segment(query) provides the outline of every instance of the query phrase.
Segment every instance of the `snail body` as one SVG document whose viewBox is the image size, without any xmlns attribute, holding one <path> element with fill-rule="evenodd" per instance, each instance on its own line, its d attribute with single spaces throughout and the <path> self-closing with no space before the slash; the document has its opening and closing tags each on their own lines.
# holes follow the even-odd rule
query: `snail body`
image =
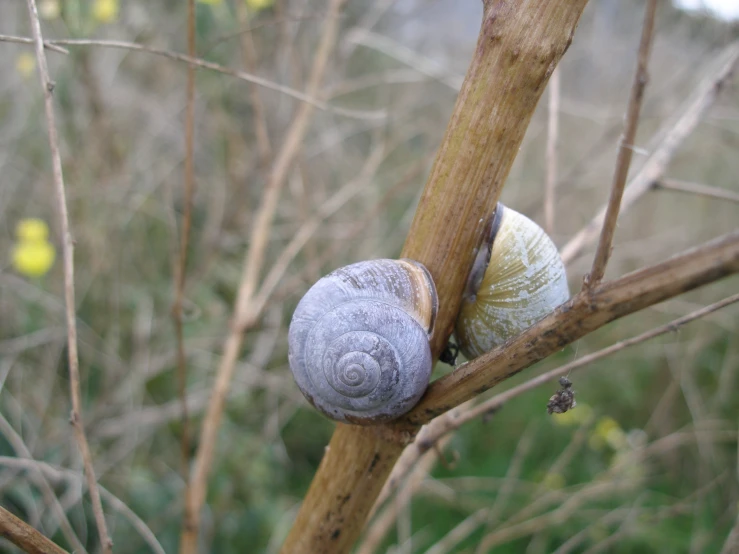
<svg viewBox="0 0 739 554">
<path fill-rule="evenodd" d="M 543 230 L 527 217 L 499 203 L 484 245 L 481 247 L 469 278 L 462 305 L 455 327 L 455 334 L 461 350 L 469 360 L 492 349 L 531 326 L 549 312 L 570 298 L 564 265 L 553 242 Z"/>
<path fill-rule="evenodd" d="M 357 263 L 336 270 L 318 281 L 298 303 L 288 333 L 289 361 L 296 383 L 305 397 L 320 411 L 332 419 L 359 424 L 368 424 L 391 420 L 406 412 L 416 404 L 428 385 L 433 364 L 429 343 L 438 304 L 435 286 L 428 271 L 422 264 L 409 260 L 392 260 L 383 259 Z"/>
</svg>

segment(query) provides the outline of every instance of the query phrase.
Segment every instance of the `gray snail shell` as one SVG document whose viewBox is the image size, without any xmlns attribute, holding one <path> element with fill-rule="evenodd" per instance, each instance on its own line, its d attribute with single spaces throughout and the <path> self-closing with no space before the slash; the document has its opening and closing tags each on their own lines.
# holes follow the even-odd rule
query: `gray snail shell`
<svg viewBox="0 0 739 554">
<path fill-rule="evenodd" d="M 300 301 L 294 313 L 288 333 L 289 363 L 296 382 L 304 396 L 320 411 L 332 419 L 357 424 L 370 424 L 391 420 L 410 410 L 418 401 L 428 385 L 433 364 L 429 342 L 438 306 L 436 290 L 430 274 L 422 264 L 409 260 L 381 259 L 357 263 L 336 270 L 318 281 Z"/>
<path fill-rule="evenodd" d="M 455 334 L 461 350 L 468 359 L 472 359 L 492 349 L 531 326 L 556 307 L 570 298 L 564 265 L 554 243 L 538 225 L 525 216 L 503 205 L 498 203 L 485 243 L 481 248 L 474 263 L 455 328 Z"/>
</svg>

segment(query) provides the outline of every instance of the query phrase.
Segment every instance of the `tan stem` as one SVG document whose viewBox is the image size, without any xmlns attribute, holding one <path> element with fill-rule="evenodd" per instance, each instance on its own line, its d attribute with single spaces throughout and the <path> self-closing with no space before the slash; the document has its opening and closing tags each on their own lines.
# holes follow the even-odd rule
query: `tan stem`
<svg viewBox="0 0 739 554">
<path fill-rule="evenodd" d="M 497 201 L 530 119 L 552 71 L 569 45 L 586 1 L 552 2 L 490 1 L 485 3 L 482 26 L 474 56 L 456 103 L 451 120 L 427 183 L 401 256 L 419 260 L 429 269 L 437 285 L 440 308 L 432 341 L 432 351 L 437 357 L 446 345 L 459 307 L 468 272 L 483 234 L 485 224 Z M 396 432 L 339 425 L 283 548 L 282 553 L 305 552 L 347 552 L 355 542 L 371 508 L 405 443 L 413 437 L 417 429 Z"/>
<path fill-rule="evenodd" d="M 15 516 L 0 505 L 0 536 L 8 540 L 21 549 L 29 554 L 69 554 L 35 529 Z"/>
<path fill-rule="evenodd" d="M 739 231 L 735 231 L 654 266 L 634 272 L 616 280 L 604 283 L 592 289 L 583 291 L 520 335 L 492 351 L 481 356 L 432 383 L 419 404 L 395 424 L 423 425 L 438 415 L 471 399 L 536 362 L 556 352 L 572 342 L 612 321 L 739 271 Z"/>
<path fill-rule="evenodd" d="M 721 91 L 730 80 L 739 62 L 739 41 L 735 41 L 721 51 L 695 91 L 677 113 L 675 117 L 655 135 L 664 137 L 625 189 L 621 204 L 621 212 L 632 206 L 642 196 L 652 188 L 654 182 L 661 178 L 679 147 L 696 127 L 709 107 L 713 104 Z M 586 246 L 597 237 L 605 219 L 606 207 L 603 207 L 587 225 L 568 241 L 561 251 L 562 260 L 568 265 L 580 255 Z"/>
<path fill-rule="evenodd" d="M 657 0 L 648 0 L 638 55 L 638 62 L 627 109 L 624 133 L 621 139 L 612 183 L 610 196 L 601 233 L 599 242 L 590 273 L 586 277 L 584 286 L 592 288 L 601 281 L 605 273 L 607 263 L 611 253 L 612 244 L 624 190 L 630 166 L 642 102 L 648 79 L 647 67 L 650 56 L 653 34 Z"/>
<path fill-rule="evenodd" d="M 545 228 L 548 234 L 554 235 L 555 213 L 555 191 L 557 180 L 557 147 L 559 131 L 559 115 L 561 84 L 560 71 L 558 67 L 553 73 L 549 85 L 548 120 L 546 154 L 546 175 L 544 208 Z"/>
<path fill-rule="evenodd" d="M 82 417 L 79 364 L 75 307 L 74 274 L 74 243 L 70 228 L 58 135 L 55 118 L 53 99 L 54 84 L 49 75 L 39 17 L 35 0 L 27 0 L 32 32 L 36 49 L 36 56 L 44 99 L 45 112 L 51 155 L 54 188 L 61 229 L 64 278 L 65 311 L 67 331 L 67 341 L 70 383 L 71 408 L 70 420 L 81 455 L 97 528 L 104 554 L 112 553 L 112 542 L 108 532 L 93 465 L 92 456 L 86 436 Z"/>
</svg>

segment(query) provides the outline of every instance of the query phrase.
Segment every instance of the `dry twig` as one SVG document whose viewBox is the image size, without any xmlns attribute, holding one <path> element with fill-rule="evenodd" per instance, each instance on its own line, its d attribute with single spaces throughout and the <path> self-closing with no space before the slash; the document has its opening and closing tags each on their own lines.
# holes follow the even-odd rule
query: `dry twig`
<svg viewBox="0 0 739 554">
<path fill-rule="evenodd" d="M 72 470 L 55 467 L 47 463 L 25 458 L 0 456 L 0 465 L 25 470 L 32 474 L 36 473 L 41 475 L 43 479 L 48 479 L 54 483 L 66 482 L 71 484 L 76 488 L 84 490 L 85 486 L 85 477 L 80 473 Z M 108 491 L 104 487 L 99 485 L 100 493 L 112 510 L 120 513 L 138 533 L 151 550 L 157 554 L 164 554 L 164 550 L 154 534 L 144 521 L 119 498 Z M 78 552 L 76 546 L 74 552 Z"/>
<path fill-rule="evenodd" d="M 732 76 L 739 60 L 739 41 L 735 41 L 718 54 L 716 64 L 711 67 L 691 97 L 678 112 L 674 120 L 668 123 L 660 133 L 664 138 L 642 166 L 637 174 L 625 189 L 621 205 L 621 211 L 626 210 L 652 188 L 654 182 L 660 179 L 678 148 L 686 138 L 695 128 L 708 108 L 713 104 L 721 90 Z M 569 264 L 581 253 L 583 249 L 595 239 L 604 223 L 606 210 L 604 206 L 592 220 L 567 242 L 561 251 L 561 256 L 565 264 Z"/>
<path fill-rule="evenodd" d="M 694 312 L 666 324 L 588 355 L 540 375 L 476 405 L 464 405 L 435 419 L 423 428 L 412 445 L 408 446 L 396 464 L 376 504 L 381 505 L 400 484 L 406 482 L 406 475 L 412 470 L 416 473 L 419 461 L 433 444 L 439 444 L 449 437 L 449 433 L 453 432 L 469 421 L 496 411 L 512 399 L 564 375 L 625 349 L 664 334 L 677 331 L 680 327 L 739 301 L 739 293 Z M 387 526 L 380 525 L 382 532 L 377 530 L 378 525 L 372 524 L 373 532 L 365 542 L 371 542 L 372 548 L 365 549 L 364 543 L 361 552 L 371 553 L 387 531 Z"/>
<path fill-rule="evenodd" d="M 69 554 L 35 529 L 15 516 L 0 505 L 0 536 L 5 538 L 18 547 L 29 554 Z"/>
<path fill-rule="evenodd" d="M 395 425 L 412 424 L 425 424 L 436 416 L 470 399 L 583 336 L 612 321 L 739 271 L 739 231 L 734 231 L 683 253 L 666 261 L 583 291 L 517 337 L 470 362 L 432 383 L 421 401 L 407 414 L 397 421 Z"/>
<path fill-rule="evenodd" d="M 0 34 L 0 42 L 6 42 L 22 44 L 34 44 L 34 39 L 25 37 L 20 37 L 9 35 Z M 66 49 L 56 45 L 52 44 L 48 41 L 43 41 L 44 48 L 63 54 L 68 55 L 69 51 Z"/>
<path fill-rule="evenodd" d="M 612 244 L 624 189 L 629 170 L 636 134 L 644 91 L 648 80 L 647 67 L 651 49 L 657 0 L 648 0 L 638 56 L 638 62 L 627 110 L 624 134 L 621 139 L 615 168 L 609 201 L 607 208 L 598 246 L 590 273 L 585 277 L 584 288 L 591 288 L 597 285 L 603 278 L 608 260 L 611 253 Z"/>
<path fill-rule="evenodd" d="M 445 347 L 459 307 L 468 272 L 483 234 L 485 221 L 492 212 L 532 114 L 549 76 L 566 49 L 586 2 L 549 3 L 501 2 L 490 0 L 485 3 L 480 36 L 468 71 L 401 255 L 420 261 L 429 269 L 437 286 L 440 307 L 431 344 L 432 353 L 437 357 Z M 290 533 L 282 547 L 283 552 L 348 551 L 356 540 L 382 486 L 405 445 L 412 440 L 418 428 L 387 425 L 365 428 L 339 424 L 336 429 Z"/>
<path fill-rule="evenodd" d="M 218 64 L 172 51 L 124 41 L 82 39 L 56 39 L 44 41 L 44 45 L 48 48 L 60 46 L 88 46 L 120 49 L 143 52 L 164 57 L 173 60 L 189 64 L 196 67 L 206 69 L 233 77 L 286 95 L 316 108 L 350 118 L 372 120 L 383 119 L 387 114 L 383 111 L 369 111 L 355 110 L 337 107 L 320 100 L 314 95 L 306 94 L 292 88 L 249 73 L 228 68 Z M 4 35 L 0 35 L 0 41 L 30 44 L 34 42 L 31 38 Z"/>
<path fill-rule="evenodd" d="M 261 167 L 267 167 L 272 154 L 272 147 L 270 143 L 267 125 L 266 112 L 257 86 L 252 86 L 249 91 L 251 103 L 254 115 L 254 131 L 257 142 L 257 148 Z M 237 2 L 235 8 L 240 25 L 246 29 L 239 33 L 243 62 L 246 71 L 252 74 L 256 74 L 257 66 L 257 56 L 253 36 L 253 30 L 247 27 L 249 15 L 245 2 Z"/>
<path fill-rule="evenodd" d="M 70 419 L 76 440 L 82 456 L 87 482 L 103 552 L 112 553 L 112 541 L 108 533 L 99 491 L 97 486 L 91 454 L 85 434 L 81 411 L 79 361 L 77 347 L 77 333 L 75 311 L 74 272 L 74 247 L 70 229 L 59 146 L 52 95 L 54 84 L 49 76 L 39 18 L 35 0 L 27 0 L 32 32 L 34 38 L 40 80 L 44 95 L 45 112 L 51 153 L 54 185 L 61 229 L 64 276 L 64 288 L 68 339 L 67 343 L 72 407 Z"/>
<path fill-rule="evenodd" d="M 195 184 L 194 173 L 194 131 L 195 67 L 189 64 L 187 73 L 186 94 L 185 125 L 184 195 L 184 202 L 181 229 L 179 235 L 179 244 L 178 255 L 174 262 L 174 300 L 171 311 L 176 337 L 178 395 L 180 400 L 182 432 L 181 440 L 182 474 L 187 484 L 189 476 L 190 428 L 187 401 L 187 361 L 185 351 L 183 323 L 183 306 L 191 224 L 192 205 Z M 195 9 L 195 0 L 187 0 L 187 18 L 188 54 L 192 57 L 196 56 Z"/>
<path fill-rule="evenodd" d="M 739 294 L 736 294 L 660 326 L 634 337 L 622 341 L 542 374 L 474 406 L 462 412 L 449 417 L 437 418 L 419 434 L 419 441 L 422 436 L 425 444 L 433 443 L 448 433 L 457 429 L 467 422 L 497 410 L 511 400 L 546 383 L 554 381 L 559 377 L 630 347 L 667 333 L 675 332 L 681 327 L 695 320 L 703 317 L 739 301 Z M 415 463 L 408 459 L 405 463 Z M 395 479 L 403 479 L 399 474 Z"/>
<path fill-rule="evenodd" d="M 546 176 L 544 205 L 545 227 L 548 234 L 553 235 L 554 231 L 555 211 L 555 191 L 557 180 L 557 149 L 559 122 L 560 96 L 561 90 L 560 67 L 557 67 L 552 74 L 549 85 L 548 121 L 546 155 Z"/>
<path fill-rule="evenodd" d="M 710 186 L 702 184 L 675 180 L 671 179 L 661 179 L 653 183 L 653 188 L 680 192 L 712 198 L 723 200 L 727 200 L 739 203 L 739 194 L 732 191 L 718 187 Z"/>
<path fill-rule="evenodd" d="M 43 474 L 34 467 L 31 476 L 32 479 L 41 491 L 44 501 L 58 519 L 58 524 L 64 537 L 71 546 L 76 552 L 83 553 L 87 552 L 71 525 L 64 508 L 55 493 L 51 485 Z M 23 461 L 32 461 L 32 455 L 22 438 L 13 428 L 0 412 L 0 432 L 13 449 L 18 460 Z"/>
</svg>

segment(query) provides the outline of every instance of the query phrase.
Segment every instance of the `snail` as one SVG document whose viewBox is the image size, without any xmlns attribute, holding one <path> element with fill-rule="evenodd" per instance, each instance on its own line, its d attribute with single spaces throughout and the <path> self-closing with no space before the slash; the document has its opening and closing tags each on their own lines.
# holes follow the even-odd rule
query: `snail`
<svg viewBox="0 0 739 554">
<path fill-rule="evenodd" d="M 564 265 L 553 242 L 538 225 L 525 216 L 499 203 L 491 222 L 489 231 L 483 245 L 480 249 L 469 277 L 462 304 L 455 327 L 455 333 L 460 349 L 468 359 L 472 359 L 492 349 L 531 326 L 556 307 L 570 298 Z"/>
<path fill-rule="evenodd" d="M 354 424 L 371 424 L 392 420 L 409 411 L 422 396 L 429 382 L 433 363 L 429 340 L 433 330 L 438 304 L 436 289 L 429 272 L 421 263 L 411 260 L 380 259 L 356 263 L 336 270 L 315 283 L 297 305 L 288 331 L 288 359 L 297 385 L 308 401 L 330 418 Z M 555 246 L 541 228 L 518 212 L 498 204 L 470 274 L 455 331 L 460 348 L 468 359 L 476 357 L 526 329 L 569 297 L 564 266 Z"/>
<path fill-rule="evenodd" d="M 308 401 L 330 418 L 356 424 L 370 424 L 391 420 L 408 411 L 417 403 L 428 385 L 433 363 L 429 341 L 434 325 L 438 304 L 435 286 L 428 270 L 420 263 L 410 260 L 381 259 L 356 263 L 336 270 L 316 282 L 301 300 L 296 308 L 288 331 L 288 358 L 296 383 Z"/>
</svg>

